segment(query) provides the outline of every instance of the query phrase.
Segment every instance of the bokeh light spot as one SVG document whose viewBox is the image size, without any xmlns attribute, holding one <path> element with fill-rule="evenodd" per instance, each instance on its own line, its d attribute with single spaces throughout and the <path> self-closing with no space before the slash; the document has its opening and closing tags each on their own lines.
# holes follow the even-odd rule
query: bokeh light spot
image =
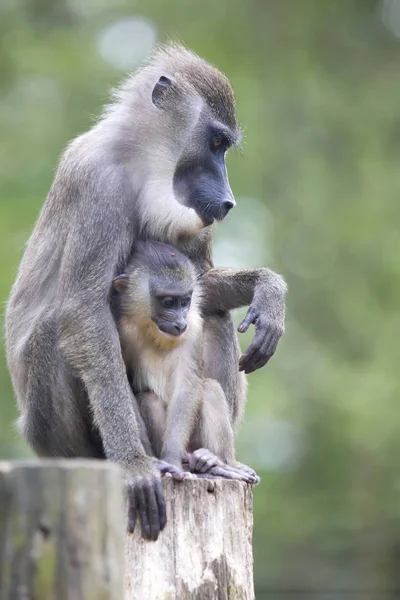
<svg viewBox="0 0 400 600">
<path fill-rule="evenodd" d="M 399 0 L 381 0 L 381 18 L 383 23 L 392 33 L 398 37 L 400 37 L 400 4 Z"/>
<path fill-rule="evenodd" d="M 109 63 L 117 69 L 126 70 L 136 68 L 152 51 L 157 39 L 157 31 L 153 23 L 141 17 L 125 18 L 114 22 L 102 31 L 97 40 L 97 45 L 100 55 Z"/>
</svg>

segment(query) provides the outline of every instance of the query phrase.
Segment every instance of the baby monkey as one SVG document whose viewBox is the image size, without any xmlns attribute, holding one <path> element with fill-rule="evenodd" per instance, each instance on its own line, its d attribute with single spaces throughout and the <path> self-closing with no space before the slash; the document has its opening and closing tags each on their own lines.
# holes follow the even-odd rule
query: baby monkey
<svg viewBox="0 0 400 600">
<path fill-rule="evenodd" d="M 203 378 L 203 324 L 200 310 L 201 300 L 201 288 L 195 268 L 191 261 L 172 246 L 156 242 L 140 242 L 135 245 L 134 255 L 126 272 L 116 277 L 113 282 L 112 306 L 119 333 L 123 357 L 132 389 L 136 397 L 140 412 L 137 416 L 141 430 L 141 439 L 146 452 L 155 457 L 161 470 L 179 478 L 183 477 L 183 461 L 191 472 L 242 480 L 253 484 L 258 482 L 258 478 L 250 468 L 236 463 L 234 455 L 234 438 L 227 401 L 219 382 Z"/>
</svg>

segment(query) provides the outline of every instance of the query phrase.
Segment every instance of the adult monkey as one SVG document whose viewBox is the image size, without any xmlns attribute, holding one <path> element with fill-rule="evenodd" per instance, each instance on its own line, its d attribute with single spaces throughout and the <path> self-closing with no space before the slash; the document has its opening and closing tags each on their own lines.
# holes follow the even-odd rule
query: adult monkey
<svg viewBox="0 0 400 600">
<path fill-rule="evenodd" d="M 208 295 L 204 308 L 208 321 L 205 332 L 210 359 L 206 361 L 206 376 L 219 380 L 232 407 L 232 419 L 240 409 L 240 388 L 237 341 L 228 309 L 251 302 L 248 314 L 238 330 L 244 330 L 254 321 L 257 335 L 239 364 L 248 373 L 268 362 L 283 331 L 285 283 L 271 271 L 235 272 L 212 269 L 210 224 L 223 218 L 235 204 L 225 168 L 225 151 L 239 139 L 233 92 L 228 79 L 215 68 L 182 47 L 172 45 L 158 51 L 151 62 L 126 81 L 97 125 L 73 141 L 63 155 L 52 187 L 25 252 L 5 315 L 8 362 L 21 414 L 20 429 L 39 456 L 105 457 L 122 465 L 128 490 L 130 530 L 134 527 L 138 507 L 144 535 L 156 539 L 166 520 L 159 469 L 145 453 L 138 432 L 136 403 L 127 379 L 117 332 L 109 307 L 112 280 L 126 267 L 134 240 L 148 238 L 173 244 L 183 251 L 202 270 Z"/>
</svg>

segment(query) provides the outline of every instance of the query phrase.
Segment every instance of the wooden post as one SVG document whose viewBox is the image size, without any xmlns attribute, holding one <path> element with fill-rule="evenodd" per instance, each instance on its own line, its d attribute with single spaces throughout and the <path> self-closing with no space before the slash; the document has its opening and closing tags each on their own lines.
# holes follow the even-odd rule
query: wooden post
<svg viewBox="0 0 400 600">
<path fill-rule="evenodd" d="M 252 545 L 252 494 L 251 487 L 237 481 L 194 479 L 176 482 L 169 478 L 164 478 L 164 491 L 167 504 L 168 523 L 156 543 L 142 539 L 139 526 L 134 534 L 127 537 L 126 550 L 126 600 L 254 600 Z"/>
<path fill-rule="evenodd" d="M 123 502 L 121 473 L 118 467 L 104 461 L 74 460 L 42 460 L 33 462 L 0 462 L 0 600 L 124 600 L 124 545 L 126 525 Z"/>
<path fill-rule="evenodd" d="M 164 478 L 164 488 L 169 522 L 156 543 L 142 539 L 139 525 L 133 535 L 126 536 L 126 509 L 123 504 L 121 476 L 118 466 L 102 461 L 66 460 L 42 460 L 33 462 L 0 462 L 0 600 L 254 600 L 252 557 L 252 492 L 249 486 L 235 481 L 196 479 L 175 482 L 170 478 Z"/>
</svg>

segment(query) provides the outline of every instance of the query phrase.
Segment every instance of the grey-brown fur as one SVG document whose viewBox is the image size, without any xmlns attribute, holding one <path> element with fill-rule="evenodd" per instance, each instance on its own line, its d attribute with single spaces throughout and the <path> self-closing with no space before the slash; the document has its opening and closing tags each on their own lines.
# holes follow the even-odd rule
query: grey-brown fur
<svg viewBox="0 0 400 600">
<path fill-rule="evenodd" d="M 207 105 L 211 108 L 217 119 L 226 124 L 235 132 L 239 134 L 239 129 L 236 117 L 234 93 L 229 80 L 223 73 L 188 50 L 178 45 L 171 45 L 165 48 L 161 48 L 155 57 L 156 62 L 163 64 L 168 64 L 173 75 L 176 74 L 180 77 L 189 82 L 206 101 Z"/>
<path fill-rule="evenodd" d="M 225 77 L 186 50 L 174 47 L 167 49 L 126 82 L 99 122 L 91 130 L 72 141 L 62 157 L 51 189 L 27 246 L 8 304 L 6 318 L 6 342 L 8 363 L 19 407 L 21 432 L 40 456 L 105 456 L 123 466 L 130 504 L 129 527 L 134 528 L 137 505 L 145 536 L 155 539 L 165 523 L 165 506 L 162 496 L 159 470 L 143 447 L 138 426 L 138 408 L 127 378 L 115 323 L 110 310 L 110 293 L 112 281 L 128 264 L 134 242 L 146 238 L 172 243 L 181 249 L 203 273 L 212 268 L 210 244 L 212 235 L 208 223 L 222 218 L 233 205 L 233 196 L 228 183 L 223 157 L 211 153 L 209 142 L 205 138 L 205 127 L 225 117 L 230 137 L 237 137 L 237 131 L 232 129 L 234 111 L 233 98 Z M 283 297 L 285 290 L 280 278 L 269 272 L 268 279 L 229 276 L 230 290 L 247 288 L 246 300 L 251 299 L 251 315 L 255 315 L 257 334 L 251 352 L 242 364 L 247 372 L 267 362 L 272 353 L 262 345 L 272 330 L 278 337 L 283 331 Z M 234 415 L 239 414 L 238 344 L 230 316 L 220 300 L 218 313 L 206 322 L 204 335 L 212 340 L 205 366 L 220 383 Z M 225 275 L 216 270 L 210 282 L 208 296 L 212 308 L 214 295 L 221 300 L 220 288 Z M 162 76 L 172 80 L 164 101 L 159 83 Z M 177 181 L 178 165 L 200 166 L 201 179 L 197 178 L 197 170 L 183 169 Z M 211 98 L 210 81 L 219 92 Z M 159 90 L 156 106 L 152 100 L 153 90 Z M 238 305 L 243 299 L 243 294 L 237 294 Z M 257 362 L 251 361 L 254 351 L 257 355 Z M 212 106 L 199 93 L 200 88 Z"/>
<path fill-rule="evenodd" d="M 112 298 L 113 312 L 119 332 L 123 357 L 143 421 L 141 434 L 146 448 L 150 442 L 151 454 L 172 466 L 171 473 L 175 475 L 178 468 L 182 473 L 182 461 L 185 457 L 191 472 L 218 475 L 251 483 L 258 482 L 255 473 L 247 467 L 242 468 L 235 460 L 233 423 L 234 419 L 221 386 L 217 381 L 204 378 L 204 361 L 203 326 L 199 308 L 201 288 L 191 261 L 172 246 L 155 242 L 141 243 L 135 245 L 135 252 L 123 275 L 115 279 L 115 293 Z M 185 314 L 187 329 L 175 337 L 167 336 L 156 326 L 165 311 L 162 302 L 164 290 L 168 290 L 168 299 L 175 298 L 176 306 L 167 310 L 171 320 L 175 320 L 179 307 L 179 299 L 192 294 L 191 305 Z"/>
</svg>

